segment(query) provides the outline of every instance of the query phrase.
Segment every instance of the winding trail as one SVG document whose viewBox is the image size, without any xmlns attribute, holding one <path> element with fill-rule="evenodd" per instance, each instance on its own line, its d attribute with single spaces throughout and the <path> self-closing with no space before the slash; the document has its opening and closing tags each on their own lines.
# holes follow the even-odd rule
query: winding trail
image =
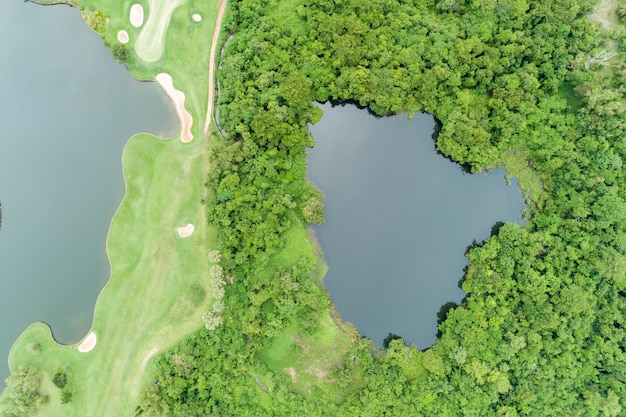
<svg viewBox="0 0 626 417">
<path fill-rule="evenodd" d="M 215 81 L 215 60 L 217 44 L 223 17 L 225 11 L 227 0 L 221 0 L 221 2 L 216 21 L 210 52 L 209 72 L 208 95 L 208 102 L 206 120 L 204 128 L 204 134 L 209 137 L 209 129 L 211 121 L 214 103 Z"/>
</svg>

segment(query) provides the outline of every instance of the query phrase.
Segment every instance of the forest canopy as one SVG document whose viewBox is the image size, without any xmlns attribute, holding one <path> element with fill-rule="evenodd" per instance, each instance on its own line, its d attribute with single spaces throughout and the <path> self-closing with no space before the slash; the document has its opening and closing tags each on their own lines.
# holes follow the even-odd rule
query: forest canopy
<svg viewBox="0 0 626 417">
<path fill-rule="evenodd" d="M 221 59 L 219 108 L 221 126 L 228 136 L 212 143 L 207 219 L 219 228 L 221 266 L 230 276 L 224 288 L 221 324 L 212 330 L 203 329 L 159 359 L 157 378 L 137 412 L 143 415 L 199 416 L 212 415 L 411 416 L 618 416 L 626 406 L 626 261 L 625 128 L 626 116 L 624 52 L 626 35 L 623 25 L 611 30 L 597 28 L 588 18 L 594 2 L 574 0 L 537 1 L 521 0 L 456 1 L 366 0 L 246 0 L 230 2 L 225 30 L 231 35 Z M 305 233 L 306 222 L 323 221 L 319 191 L 306 181 L 306 148 L 314 144 L 307 127 L 321 116 L 313 101 L 353 101 L 379 115 L 422 111 L 434 114 L 442 125 L 436 147 L 451 159 L 476 171 L 502 166 L 517 177 L 531 204 L 527 225 L 505 224 L 491 238 L 468 251 L 469 266 L 461 284 L 468 294 L 462 305 L 448 311 L 436 344 L 423 352 L 393 337 L 384 351 L 339 323 L 320 281 L 320 266 Z M 624 4 L 609 12 L 623 20 Z"/>
</svg>

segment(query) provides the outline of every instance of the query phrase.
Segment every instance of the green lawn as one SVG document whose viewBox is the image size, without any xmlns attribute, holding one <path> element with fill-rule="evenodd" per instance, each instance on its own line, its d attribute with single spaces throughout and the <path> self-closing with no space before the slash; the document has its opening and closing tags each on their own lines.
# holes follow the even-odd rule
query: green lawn
<svg viewBox="0 0 626 417">
<path fill-rule="evenodd" d="M 123 161 L 126 190 L 125 197 L 112 222 L 107 242 L 107 250 L 112 266 L 112 277 L 98 298 L 92 328 L 98 339 L 96 347 L 90 353 L 80 353 L 75 346 L 61 346 L 53 341 L 48 327 L 40 323 L 33 324 L 17 340 L 10 354 L 9 362 L 12 372 L 25 365 L 35 365 L 44 375 L 44 389 L 50 398 L 38 415 L 45 416 L 133 416 L 143 387 L 150 381 L 153 373 L 152 359 L 202 326 L 201 316 L 211 303 L 207 251 L 215 241 L 215 232 L 207 227 L 202 203 L 208 164 L 209 139 L 202 134 L 208 94 L 208 59 L 218 1 L 194 2 L 188 0 L 175 10 L 165 38 L 165 50 L 161 60 L 148 65 L 140 62 L 131 51 L 129 66 L 133 74 L 142 79 L 153 79 L 157 73 L 166 72 L 172 75 L 175 87 L 186 94 L 186 107 L 194 119 L 192 130 L 194 141 L 184 145 L 177 137 L 164 140 L 145 134 L 134 136 L 125 147 Z M 127 19 L 132 1 L 86 0 L 79 3 L 89 9 L 96 9 L 110 15 L 110 24 L 105 37 L 109 43 L 115 43 L 118 30 L 127 30 L 131 37 L 129 48 L 140 30 L 132 27 Z M 68 387 L 75 391 L 73 401 L 67 405 L 60 405 L 59 391 L 50 381 L 58 368 L 66 369 L 69 376 Z M 206 298 L 194 307 L 187 299 L 193 286 L 202 286 L 206 291 Z M 176 228 L 189 223 L 195 224 L 195 232 L 188 238 L 179 238 Z M 191 21 L 192 13 L 200 13 L 204 19 L 199 23 Z M 138 1 L 148 11 L 147 1 Z"/>
</svg>

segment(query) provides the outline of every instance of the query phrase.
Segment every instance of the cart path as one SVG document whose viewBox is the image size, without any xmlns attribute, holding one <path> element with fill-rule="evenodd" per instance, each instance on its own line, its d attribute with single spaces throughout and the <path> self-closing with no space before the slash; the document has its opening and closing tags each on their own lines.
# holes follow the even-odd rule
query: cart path
<svg viewBox="0 0 626 417">
<path fill-rule="evenodd" d="M 209 129 L 213 111 L 215 84 L 215 59 L 217 44 L 223 17 L 226 8 L 227 0 L 221 0 L 221 2 L 216 21 L 210 52 L 209 72 L 208 95 L 208 102 L 206 120 L 204 128 L 204 134 L 209 137 Z"/>
</svg>

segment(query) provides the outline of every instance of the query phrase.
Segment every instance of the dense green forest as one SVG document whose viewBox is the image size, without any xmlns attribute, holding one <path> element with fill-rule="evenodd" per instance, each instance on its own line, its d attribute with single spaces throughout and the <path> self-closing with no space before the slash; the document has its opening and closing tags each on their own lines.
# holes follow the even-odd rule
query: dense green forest
<svg viewBox="0 0 626 417">
<path fill-rule="evenodd" d="M 594 4 L 586 0 L 533 1 L 529 0 L 243 0 L 230 2 L 224 38 L 231 33 L 220 63 L 220 122 L 228 137 L 213 143 L 207 219 L 220 230 L 223 303 L 218 310 L 221 324 L 208 326 L 159 359 L 157 379 L 136 411 L 139 415 L 215 416 L 619 416 L 626 407 L 626 205 L 625 197 L 626 113 L 624 57 L 626 34 L 622 24 L 611 30 L 598 29 L 587 17 Z M 501 166 L 517 177 L 531 202 L 527 225 L 505 224 L 488 240 L 467 251 L 470 262 L 461 286 L 468 294 L 462 305 L 448 311 L 435 346 L 422 351 L 394 339 L 384 351 L 339 323 L 319 280 L 320 266 L 305 236 L 306 223 L 323 221 L 321 194 L 306 181 L 306 147 L 315 144 L 306 127 L 321 117 L 313 101 L 353 101 L 380 115 L 421 111 L 433 113 L 443 125 L 436 146 L 446 156 L 477 171 Z M 307 368 L 317 377 L 306 379 L 295 370 Z M 626 17 L 626 6 L 619 4 L 614 19 Z M 315 350 L 316 342 L 328 349 Z"/>
</svg>

